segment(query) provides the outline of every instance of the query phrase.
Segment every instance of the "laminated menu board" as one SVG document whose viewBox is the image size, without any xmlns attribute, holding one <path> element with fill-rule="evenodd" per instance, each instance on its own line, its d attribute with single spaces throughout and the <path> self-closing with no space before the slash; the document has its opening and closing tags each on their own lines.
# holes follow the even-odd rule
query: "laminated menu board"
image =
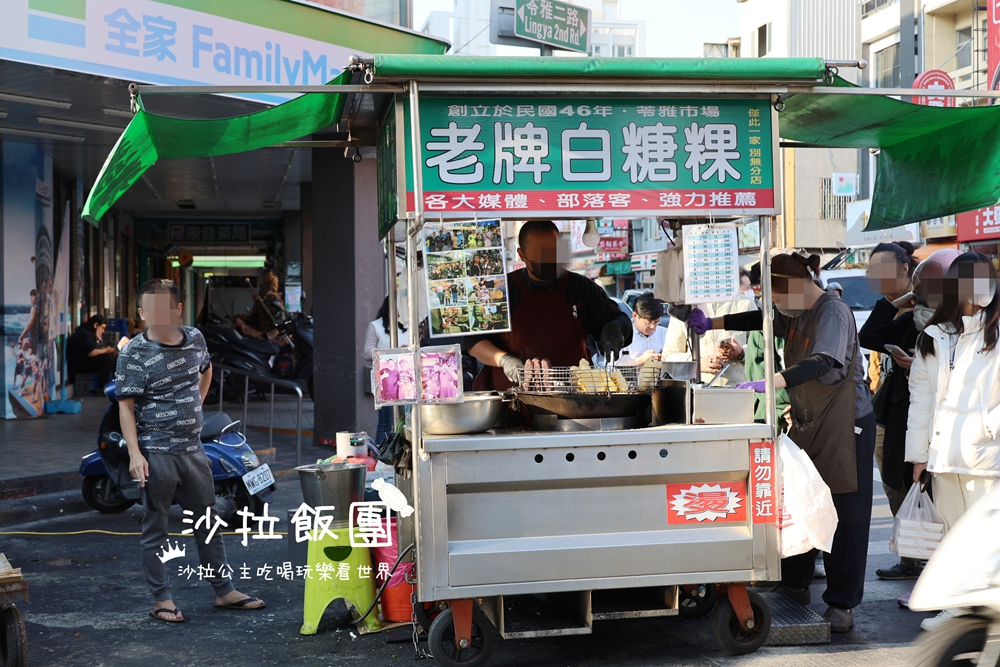
<svg viewBox="0 0 1000 667">
<path fill-rule="evenodd" d="M 374 349 L 373 354 L 373 380 L 372 384 L 376 408 L 388 405 L 416 404 L 418 400 L 417 381 L 418 368 L 415 351 L 408 348 L 396 348 L 394 349 Z"/>
<path fill-rule="evenodd" d="M 425 257 L 427 296 L 431 337 L 448 337 L 510 330 L 510 319 L 506 273 L 506 261 L 500 220 L 473 220 L 425 225 Z"/>
<path fill-rule="evenodd" d="M 696 304 L 734 301 L 740 298 L 738 260 L 738 230 L 735 224 L 711 224 L 707 225 L 687 225 L 683 227 L 684 290 L 686 304 Z"/>
</svg>

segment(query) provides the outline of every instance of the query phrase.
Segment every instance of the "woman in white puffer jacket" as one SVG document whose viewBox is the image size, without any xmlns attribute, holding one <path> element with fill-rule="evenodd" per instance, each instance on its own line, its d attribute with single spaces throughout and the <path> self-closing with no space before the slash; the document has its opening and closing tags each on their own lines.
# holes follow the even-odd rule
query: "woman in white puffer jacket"
<svg viewBox="0 0 1000 667">
<path fill-rule="evenodd" d="M 914 481 L 918 480 L 924 469 L 931 473 L 935 504 L 949 528 L 953 526 L 969 506 L 992 489 L 1000 475 L 1000 350 L 997 345 L 1000 310 L 996 272 L 989 258 L 979 253 L 965 253 L 953 261 L 945 281 L 945 299 L 930 320 L 917 344 L 918 348 L 909 379 L 911 398 L 906 441 L 906 460 L 914 464 Z"/>
</svg>

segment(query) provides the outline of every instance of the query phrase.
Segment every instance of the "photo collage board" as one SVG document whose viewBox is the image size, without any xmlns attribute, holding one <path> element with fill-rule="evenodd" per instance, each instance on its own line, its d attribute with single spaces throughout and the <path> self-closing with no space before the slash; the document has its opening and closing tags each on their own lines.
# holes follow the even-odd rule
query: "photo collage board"
<svg viewBox="0 0 1000 667">
<path fill-rule="evenodd" d="M 472 220 L 457 222 L 429 223 L 425 226 L 425 266 L 431 337 L 448 337 L 510 330 L 510 323 L 506 263 L 500 220 Z"/>
</svg>

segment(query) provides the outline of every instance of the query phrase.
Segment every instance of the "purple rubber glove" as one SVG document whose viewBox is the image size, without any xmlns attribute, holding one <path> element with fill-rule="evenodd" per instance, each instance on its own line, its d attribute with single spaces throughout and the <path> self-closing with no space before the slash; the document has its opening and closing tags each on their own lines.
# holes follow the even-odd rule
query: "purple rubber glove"
<svg viewBox="0 0 1000 667">
<path fill-rule="evenodd" d="M 751 389 L 758 393 L 764 393 L 766 389 L 766 380 L 759 380 L 757 381 L 749 381 L 742 383 L 737 386 L 737 389 Z"/>
<path fill-rule="evenodd" d="M 687 322 L 693 332 L 698 335 L 703 335 L 712 328 L 712 323 L 710 318 L 706 316 L 704 312 L 698 308 L 694 308 L 690 313 Z"/>
</svg>

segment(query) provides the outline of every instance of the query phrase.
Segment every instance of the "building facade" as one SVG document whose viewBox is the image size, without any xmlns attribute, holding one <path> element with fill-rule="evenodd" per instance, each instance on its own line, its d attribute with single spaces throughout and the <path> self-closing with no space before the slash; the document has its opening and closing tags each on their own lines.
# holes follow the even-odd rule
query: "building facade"
<svg viewBox="0 0 1000 667">
<path fill-rule="evenodd" d="M 830 60 L 856 60 L 860 57 L 860 6 L 854 2 L 842 0 L 737 0 L 741 13 L 740 58 L 782 57 L 819 57 Z M 832 195 L 833 173 L 856 173 L 859 168 L 859 151 L 850 149 L 781 148 L 784 184 L 783 213 L 779 221 L 776 243 L 783 247 L 802 248 L 823 253 L 833 253 L 845 244 L 847 224 L 846 205 L 852 198 Z M 843 68 L 839 75 L 857 84 L 857 69 Z"/>
</svg>

